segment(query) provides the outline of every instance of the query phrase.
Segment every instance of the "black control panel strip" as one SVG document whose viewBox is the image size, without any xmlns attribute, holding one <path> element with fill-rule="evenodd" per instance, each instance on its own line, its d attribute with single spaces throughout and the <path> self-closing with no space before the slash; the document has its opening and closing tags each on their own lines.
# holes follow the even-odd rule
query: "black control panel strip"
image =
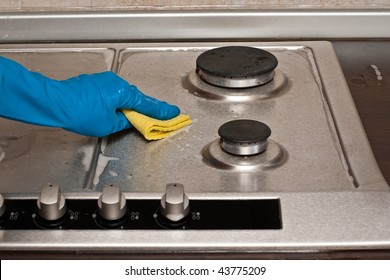
<svg viewBox="0 0 390 280">
<path fill-rule="evenodd" d="M 108 229 L 141 230 L 175 229 L 184 230 L 232 230 L 236 229 L 247 230 L 282 229 L 280 199 L 239 200 L 191 200 L 189 215 L 177 222 L 168 221 L 160 212 L 160 200 L 127 200 L 127 211 L 123 218 L 113 221 L 104 220 L 98 213 L 96 200 L 66 200 L 67 210 L 63 217 L 54 221 L 48 221 L 39 217 L 36 200 L 5 199 L 6 210 L 0 221 L 0 230 L 33 230 L 46 229 L 69 230 L 91 230 Z"/>
</svg>

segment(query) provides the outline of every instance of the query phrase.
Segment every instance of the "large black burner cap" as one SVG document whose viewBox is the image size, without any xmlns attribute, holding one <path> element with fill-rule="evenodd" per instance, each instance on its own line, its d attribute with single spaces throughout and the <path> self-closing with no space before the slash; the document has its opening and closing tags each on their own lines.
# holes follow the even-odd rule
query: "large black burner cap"
<svg viewBox="0 0 390 280">
<path fill-rule="evenodd" d="M 253 77 L 272 72 L 277 67 L 278 63 L 277 59 L 274 55 L 267 51 L 253 47 L 241 46 L 228 46 L 226 47 L 222 47 L 209 50 L 201 54 L 196 61 L 196 67 L 206 73 L 210 75 L 224 77 L 238 78 Z"/>
<path fill-rule="evenodd" d="M 258 121 L 244 119 L 246 120 L 235 120 L 225 123 L 218 129 L 218 133 L 222 140 L 237 144 L 243 144 L 260 143 L 266 141 L 271 134 L 271 130 L 268 125 Z"/>
</svg>

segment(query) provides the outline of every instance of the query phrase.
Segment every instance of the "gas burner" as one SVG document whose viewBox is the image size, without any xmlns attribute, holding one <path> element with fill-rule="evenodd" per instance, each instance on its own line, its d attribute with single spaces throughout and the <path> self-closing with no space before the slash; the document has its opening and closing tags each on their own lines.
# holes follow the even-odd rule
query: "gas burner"
<svg viewBox="0 0 390 280">
<path fill-rule="evenodd" d="M 234 120 L 224 124 L 219 128 L 218 133 L 221 138 L 212 142 L 202 149 L 203 160 L 208 164 L 218 169 L 234 170 L 247 172 L 250 171 L 256 171 L 279 167 L 285 163 L 287 159 L 287 153 L 283 147 L 277 143 L 267 138 L 271 135 L 271 129 L 265 124 L 261 122 L 253 120 Z"/>
<path fill-rule="evenodd" d="M 211 49 L 199 55 L 196 61 L 196 68 L 189 72 L 182 80 L 182 86 L 194 95 L 206 99 L 233 102 L 244 102 L 275 97 L 288 91 L 289 87 L 289 80 L 281 70 L 275 69 L 278 63 L 276 57 L 269 52 L 261 49 L 252 47 L 231 46 Z"/>
<path fill-rule="evenodd" d="M 201 79 L 210 84 L 217 86 L 229 88 L 246 88 L 258 86 L 268 83 L 274 78 L 275 72 L 274 71 L 278 64 L 277 58 L 269 52 L 258 48 L 242 46 L 229 46 L 227 47 L 222 47 L 209 50 L 201 54 L 196 61 L 196 71 Z"/>
<path fill-rule="evenodd" d="M 218 133 L 221 138 L 220 144 L 222 149 L 226 152 L 234 155 L 247 156 L 255 155 L 264 152 L 267 146 L 267 140 L 271 133 L 271 129 L 265 124 L 261 122 L 253 120 L 234 120 L 224 124 L 219 128 Z"/>
</svg>

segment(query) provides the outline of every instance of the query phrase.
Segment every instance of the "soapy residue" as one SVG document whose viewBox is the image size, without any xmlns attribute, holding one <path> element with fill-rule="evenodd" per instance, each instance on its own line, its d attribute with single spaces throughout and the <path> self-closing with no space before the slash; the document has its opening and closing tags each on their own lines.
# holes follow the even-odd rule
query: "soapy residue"
<svg viewBox="0 0 390 280">
<path fill-rule="evenodd" d="M 0 162 L 2 161 L 11 160 L 22 156 L 29 152 L 31 147 L 34 140 L 34 133 L 28 131 L 21 134 L 14 134 L 0 135 Z"/>
<path fill-rule="evenodd" d="M 115 160 L 119 160 L 119 158 L 113 157 L 109 157 L 102 154 L 99 154 L 99 156 L 95 172 L 95 175 L 93 181 L 93 185 L 95 186 L 99 183 L 100 177 L 106 167 L 110 161 Z"/>
<path fill-rule="evenodd" d="M 377 77 L 377 80 L 382 81 L 383 79 L 382 73 L 381 73 L 376 65 L 370 65 L 373 70 L 374 70 Z"/>
<path fill-rule="evenodd" d="M 108 141 L 108 137 L 106 137 L 102 139 L 101 144 L 101 149 L 100 147 L 101 153 L 105 153 L 104 152 L 107 146 Z"/>
<path fill-rule="evenodd" d="M 92 145 L 87 145 L 87 146 L 80 147 L 78 151 L 83 154 L 82 161 L 82 163 L 86 172 L 89 171 L 92 160 L 94 148 Z"/>
<path fill-rule="evenodd" d="M 105 169 L 109 162 L 115 160 L 119 160 L 119 158 L 113 157 L 109 157 L 103 154 L 104 153 L 99 153 L 97 163 L 93 180 L 93 185 L 96 186 L 99 182 L 101 174 L 103 173 Z M 79 152 L 83 154 L 82 163 L 86 172 L 90 171 L 94 150 L 94 146 L 92 145 L 87 145 L 80 148 Z M 112 175 L 111 171 L 110 174 Z M 101 150 L 104 151 L 104 149 Z"/>
<path fill-rule="evenodd" d="M 5 152 L 1 150 L 1 147 L 0 150 L 0 164 L 5 157 Z"/>
</svg>

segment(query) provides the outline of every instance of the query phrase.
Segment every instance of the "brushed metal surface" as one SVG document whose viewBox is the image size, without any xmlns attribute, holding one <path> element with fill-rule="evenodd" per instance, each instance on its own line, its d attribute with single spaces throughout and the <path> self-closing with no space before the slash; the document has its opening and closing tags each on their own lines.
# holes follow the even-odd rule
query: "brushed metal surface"
<svg viewBox="0 0 390 280">
<path fill-rule="evenodd" d="M 1 13 L 0 18 L 0 40 L 4 42 L 81 41 L 102 41 L 123 40 L 128 41 L 151 40 L 212 40 L 231 40 L 232 38 L 244 40 L 269 39 L 287 39 L 308 38 L 312 39 L 343 38 L 388 38 L 390 34 L 389 28 L 390 22 L 390 11 L 386 9 L 354 10 L 343 9 L 333 10 L 329 9 L 317 10 L 303 9 L 305 10 L 244 10 L 152 11 L 96 12 L 52 13 Z"/>
<path fill-rule="evenodd" d="M 376 40 L 369 41 L 344 41 L 334 42 L 335 49 L 351 92 L 359 114 L 371 145 L 376 159 L 383 174 L 388 183 L 390 182 L 390 95 L 390 84 L 389 80 L 390 72 L 390 62 L 389 58 L 390 40 L 374 41 Z"/>
<path fill-rule="evenodd" d="M 190 127 L 167 139 L 155 142 L 147 142 L 134 130 L 111 136 L 105 150 L 107 156 L 120 159 L 110 162 L 101 176 L 95 189 L 100 190 L 104 184 L 114 183 L 122 186 L 124 192 L 163 192 L 166 185 L 173 182 L 185 184 L 187 192 L 231 192 L 300 191 L 351 190 L 356 187 L 386 188 L 376 166 L 357 115 L 342 73 L 331 45 L 323 42 L 290 43 L 245 43 L 252 46 L 263 48 L 273 53 L 279 60 L 278 70 L 287 77 L 289 88 L 284 94 L 272 96 L 261 100 L 234 102 L 215 101 L 184 90 L 181 81 L 194 69 L 196 57 L 205 50 L 228 43 L 211 44 L 184 45 L 164 44 L 126 48 L 120 53 L 118 73 L 125 79 L 135 84 L 144 92 L 179 106 L 183 112 L 190 115 L 194 122 Z M 201 152 L 204 147 L 218 138 L 217 130 L 224 122 L 239 118 L 252 119 L 267 123 L 273 131 L 272 139 L 287 151 L 288 159 L 284 166 L 266 172 L 245 174 L 245 179 L 241 180 L 241 174 L 217 170 L 204 164 Z M 359 144 L 359 153 L 345 153 L 345 149 L 353 148 Z M 263 89 L 260 87 L 255 90 L 261 95 Z"/>
</svg>

